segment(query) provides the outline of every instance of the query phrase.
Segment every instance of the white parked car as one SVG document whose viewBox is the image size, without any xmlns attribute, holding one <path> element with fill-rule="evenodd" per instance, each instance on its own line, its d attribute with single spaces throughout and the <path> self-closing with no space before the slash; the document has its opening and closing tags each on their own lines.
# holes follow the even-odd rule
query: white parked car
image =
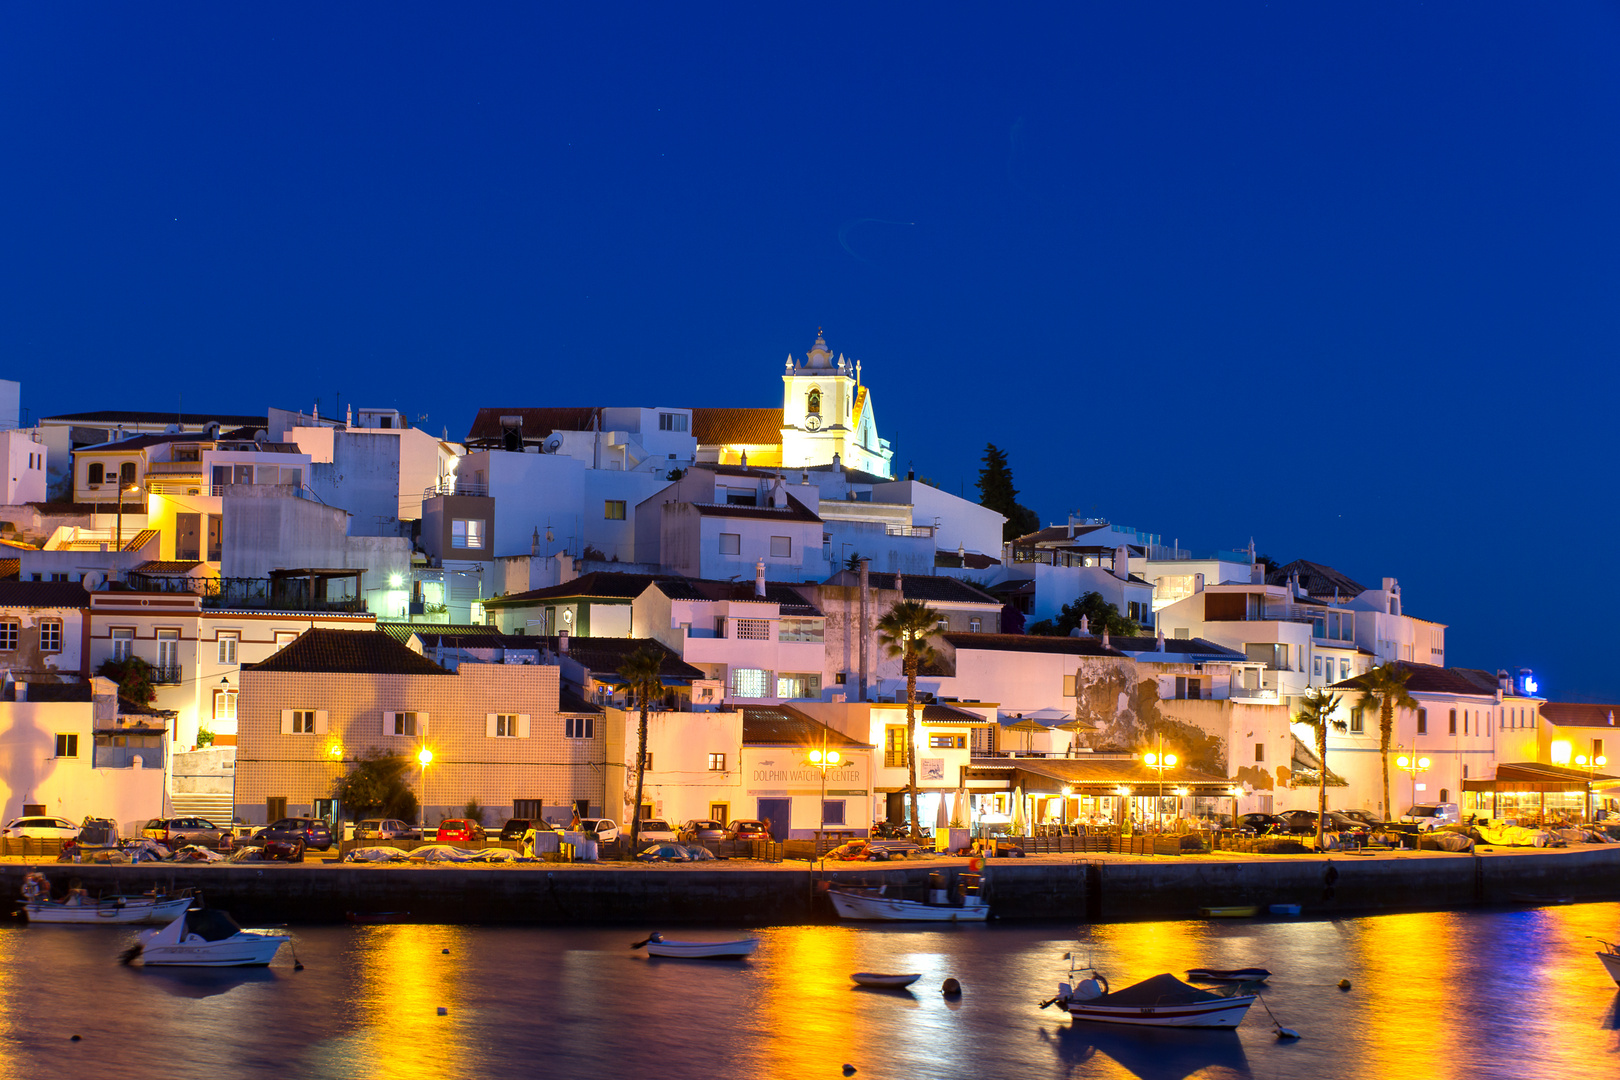
<svg viewBox="0 0 1620 1080">
<path fill-rule="evenodd" d="M 582 819 L 579 830 L 593 835 L 599 843 L 606 843 L 618 839 L 620 832 L 618 825 L 612 819 Z"/>
<path fill-rule="evenodd" d="M 80 831 L 79 825 L 60 817 L 32 816 L 16 818 L 7 823 L 4 829 L 0 829 L 0 836 L 8 838 L 60 839 L 75 839 Z"/>
<path fill-rule="evenodd" d="M 640 841 L 678 842 L 678 831 L 665 819 L 649 818 L 640 820 L 638 834 Z"/>
<path fill-rule="evenodd" d="M 1460 823 L 1460 809 L 1458 804 L 1449 802 L 1443 803 L 1421 803 L 1411 806 L 1400 819 L 1402 823 L 1417 825 L 1421 831 L 1431 831 L 1441 826 Z"/>
</svg>

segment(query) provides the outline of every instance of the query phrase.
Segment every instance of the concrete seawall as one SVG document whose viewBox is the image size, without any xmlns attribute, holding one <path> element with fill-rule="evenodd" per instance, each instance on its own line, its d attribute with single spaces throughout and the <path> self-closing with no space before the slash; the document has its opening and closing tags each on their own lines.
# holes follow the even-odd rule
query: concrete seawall
<svg viewBox="0 0 1620 1080">
<path fill-rule="evenodd" d="M 59 892 L 75 876 L 93 893 L 142 891 L 155 885 L 199 888 L 211 905 L 227 908 L 245 922 L 342 921 L 348 912 L 409 912 L 414 920 L 457 923 L 789 924 L 832 920 L 830 905 L 816 887 L 824 879 L 920 891 L 933 870 L 952 878 L 966 867 L 961 859 L 911 864 L 872 864 L 819 871 L 802 865 L 636 866 L 550 864 L 520 869 L 349 865 L 41 865 Z M 1299 902 L 1308 914 L 1357 914 L 1405 910 L 1435 910 L 1510 903 L 1525 897 L 1569 896 L 1581 900 L 1620 900 L 1620 846 L 1471 855 L 1428 853 L 1365 857 L 1043 858 L 992 861 L 989 870 L 989 897 L 997 918 L 1111 922 L 1194 917 L 1201 906 Z M 0 895 L 17 897 L 28 864 L 0 865 Z M 1329 897 L 1325 880 L 1330 862 L 1337 875 Z"/>
</svg>

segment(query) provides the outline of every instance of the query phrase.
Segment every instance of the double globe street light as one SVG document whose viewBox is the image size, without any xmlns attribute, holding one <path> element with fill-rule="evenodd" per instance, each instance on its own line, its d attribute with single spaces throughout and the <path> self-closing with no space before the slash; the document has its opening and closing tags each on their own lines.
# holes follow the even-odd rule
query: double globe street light
<svg viewBox="0 0 1620 1080">
<path fill-rule="evenodd" d="M 1162 811 L 1162 803 L 1164 779 L 1164 773 L 1167 768 L 1173 768 L 1177 762 L 1177 757 L 1172 753 L 1166 753 L 1163 748 L 1163 739 L 1160 735 L 1157 752 L 1151 751 L 1144 754 L 1144 762 L 1148 767 L 1156 770 L 1158 774 L 1158 789 L 1155 806 L 1155 829 L 1159 828 Z"/>
<path fill-rule="evenodd" d="M 1578 755 L 1575 759 L 1576 765 L 1585 768 L 1588 773 L 1588 782 L 1583 809 L 1586 815 L 1586 819 L 1589 823 L 1593 820 L 1592 797 L 1592 787 L 1596 768 L 1606 766 L 1607 762 L 1606 756 L 1599 754 L 1593 755 Z"/>
</svg>

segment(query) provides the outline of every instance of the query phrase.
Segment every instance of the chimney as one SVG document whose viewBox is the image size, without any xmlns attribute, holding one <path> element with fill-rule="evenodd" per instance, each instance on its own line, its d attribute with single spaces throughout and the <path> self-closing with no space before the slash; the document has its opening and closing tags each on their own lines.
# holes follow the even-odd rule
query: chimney
<svg viewBox="0 0 1620 1080">
<path fill-rule="evenodd" d="M 766 573 L 765 564 L 761 558 L 756 564 L 755 596 L 761 598 L 766 597 Z"/>
<path fill-rule="evenodd" d="M 910 481 L 915 481 L 915 470 L 908 465 L 907 480 Z"/>
<path fill-rule="evenodd" d="M 903 584 L 903 575 L 898 572 L 895 575 L 894 590 L 901 594 L 901 600 L 904 601 Z"/>
<path fill-rule="evenodd" d="M 1128 580 L 1130 575 L 1129 564 L 1129 550 L 1127 546 L 1121 545 L 1115 548 L 1113 569 L 1114 575 L 1122 580 Z"/>
<path fill-rule="evenodd" d="M 841 467 L 840 457 L 839 453 L 835 452 L 832 461 L 832 466 L 835 470 Z"/>
<path fill-rule="evenodd" d="M 745 450 L 741 452 L 740 461 L 741 466 L 746 468 L 748 463 L 747 460 L 747 452 Z"/>
<path fill-rule="evenodd" d="M 1080 632 L 1089 636 L 1089 617 L 1082 615 L 1079 628 Z"/>
<path fill-rule="evenodd" d="M 868 700 L 870 616 L 870 601 L 869 558 L 860 558 L 858 571 L 860 624 L 859 629 L 859 655 L 860 683 L 858 701 L 863 702 Z M 836 465 L 837 458 L 836 453 L 834 459 Z"/>
<path fill-rule="evenodd" d="M 20 702 L 27 702 L 27 684 L 20 681 L 15 684 L 15 701 Z"/>
<path fill-rule="evenodd" d="M 569 650 L 569 633 L 565 630 L 561 630 L 558 635 L 558 652 L 561 654 L 567 654 Z"/>
<path fill-rule="evenodd" d="M 1511 692 L 1511 677 L 1508 671 L 1504 669 L 1499 669 L 1497 673 L 1499 692 Z"/>
<path fill-rule="evenodd" d="M 1104 649 L 1110 648 L 1110 637 L 1109 632 L 1106 627 L 1102 630 L 1101 640 L 1101 644 Z"/>
<path fill-rule="evenodd" d="M 1194 592 L 1200 592 L 1204 591 L 1205 577 L 1202 573 L 1194 574 Z"/>
<path fill-rule="evenodd" d="M 1156 650 L 1161 653 L 1165 652 L 1166 648 L 1165 644 L 1166 640 L 1162 628 L 1158 630 L 1156 638 Z"/>
<path fill-rule="evenodd" d="M 787 494 L 782 479 L 778 477 L 773 486 L 771 495 L 773 506 L 777 509 L 786 509 L 787 505 Z"/>
<path fill-rule="evenodd" d="M 1264 563 L 1251 563 L 1251 583 L 1264 583 L 1265 577 L 1266 567 Z"/>
</svg>

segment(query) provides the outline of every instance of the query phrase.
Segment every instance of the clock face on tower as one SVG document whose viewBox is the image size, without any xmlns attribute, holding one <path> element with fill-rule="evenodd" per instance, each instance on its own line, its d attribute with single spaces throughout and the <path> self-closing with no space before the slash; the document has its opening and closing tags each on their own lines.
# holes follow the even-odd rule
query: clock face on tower
<svg viewBox="0 0 1620 1080">
<path fill-rule="evenodd" d="M 805 428 L 810 431 L 815 431 L 819 429 L 821 422 L 820 416 L 812 414 L 806 417 Z"/>
</svg>

